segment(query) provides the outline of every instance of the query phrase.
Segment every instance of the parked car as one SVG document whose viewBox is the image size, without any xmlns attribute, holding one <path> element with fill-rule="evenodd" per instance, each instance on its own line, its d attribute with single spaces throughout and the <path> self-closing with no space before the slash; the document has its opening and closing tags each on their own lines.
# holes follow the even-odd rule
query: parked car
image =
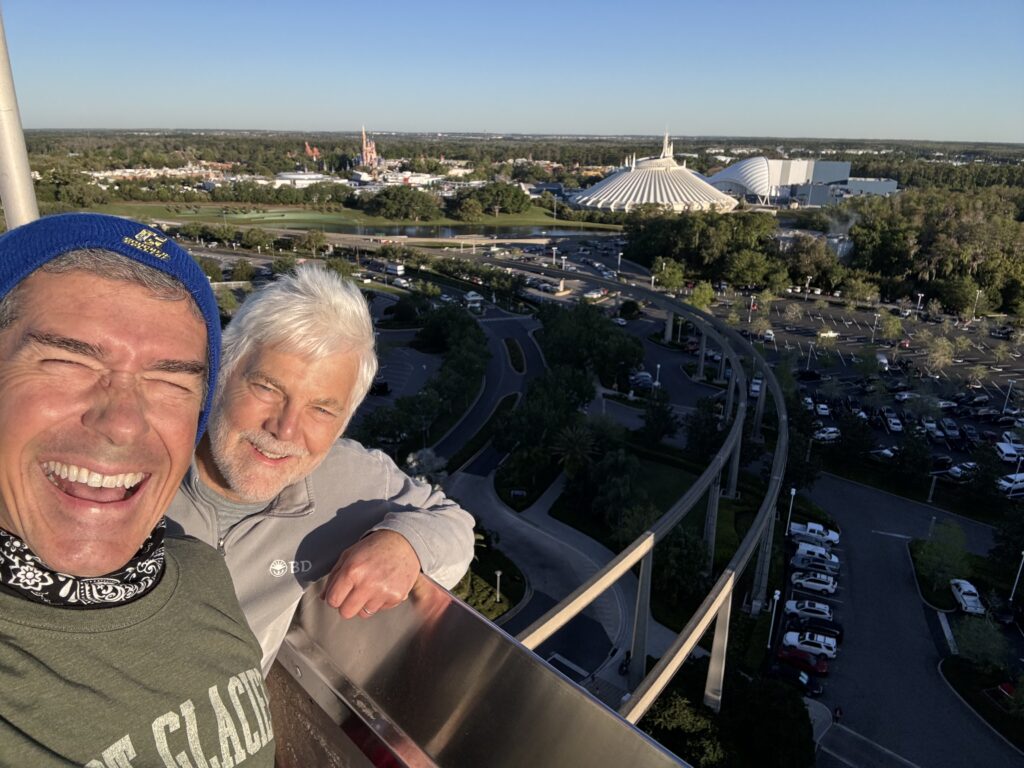
<svg viewBox="0 0 1024 768">
<path fill-rule="evenodd" d="M 952 418 L 946 417 L 941 419 L 942 428 L 949 440 L 958 441 L 962 439 L 962 436 L 959 428 L 956 422 Z"/>
<path fill-rule="evenodd" d="M 931 432 L 937 428 L 937 423 L 933 417 L 925 415 L 920 417 L 920 424 L 926 431 Z"/>
<path fill-rule="evenodd" d="M 886 419 L 885 426 L 889 433 L 900 433 L 904 430 L 902 423 L 897 416 L 891 416 Z"/>
<path fill-rule="evenodd" d="M 931 463 L 930 474 L 946 474 L 949 469 L 953 466 L 954 463 L 953 458 L 947 455 L 939 454 L 931 456 Z"/>
<path fill-rule="evenodd" d="M 812 398 L 808 397 L 802 397 L 802 404 L 804 409 L 810 412 L 814 412 L 815 406 Z"/>
<path fill-rule="evenodd" d="M 821 683 L 812 675 L 805 671 L 797 669 L 791 666 L 777 663 L 771 667 L 770 674 L 775 677 L 797 688 L 803 695 L 811 697 L 819 696 L 823 690 Z"/>
<path fill-rule="evenodd" d="M 800 555 L 795 555 L 790 561 L 790 566 L 795 570 L 807 572 L 821 573 L 834 576 L 838 575 L 840 571 L 840 564 L 821 560 Z"/>
<path fill-rule="evenodd" d="M 797 571 L 791 574 L 790 580 L 793 585 L 802 589 L 815 592 L 833 595 L 838 588 L 838 584 L 833 576 L 821 573 Z"/>
<path fill-rule="evenodd" d="M 949 480 L 961 484 L 966 483 L 973 479 L 977 474 L 979 470 L 979 466 L 976 462 L 966 461 L 954 465 L 949 468 L 946 473 Z"/>
<path fill-rule="evenodd" d="M 970 424 L 963 424 L 961 427 L 961 431 L 965 440 L 972 445 L 976 445 L 980 443 L 981 438 L 976 428 Z"/>
<path fill-rule="evenodd" d="M 1016 446 L 1008 443 L 1001 442 L 997 442 L 994 447 L 996 453 L 1000 460 L 1007 463 L 1016 463 L 1020 455 Z"/>
<path fill-rule="evenodd" d="M 843 638 L 844 634 L 842 625 L 836 621 L 816 618 L 802 618 L 793 616 L 788 619 L 786 626 L 790 630 L 813 632 L 819 634 L 834 637 L 840 646 L 843 642 Z"/>
<path fill-rule="evenodd" d="M 781 663 L 815 675 L 826 676 L 829 670 L 828 660 L 795 648 L 782 646 L 777 650 L 776 657 Z"/>
<path fill-rule="evenodd" d="M 824 403 L 817 403 L 815 406 L 815 413 L 820 417 L 830 417 L 831 413 L 828 405 Z"/>
<path fill-rule="evenodd" d="M 784 613 L 809 618 L 813 617 L 817 618 L 832 619 L 832 610 L 830 605 L 821 602 L 810 600 L 787 600 L 784 605 Z"/>
<path fill-rule="evenodd" d="M 835 427 L 824 427 L 815 431 L 812 436 L 815 441 L 829 443 L 839 441 L 841 438 L 841 433 L 839 429 Z"/>
<path fill-rule="evenodd" d="M 977 591 L 971 583 L 962 579 L 950 579 L 950 586 L 954 596 L 960 608 L 966 613 L 981 615 L 985 615 L 985 610 Z"/>
<path fill-rule="evenodd" d="M 910 400 L 919 398 L 920 396 L 918 393 L 910 391 L 901 391 L 896 393 L 894 397 L 895 401 L 900 402 L 905 402 Z"/>
<path fill-rule="evenodd" d="M 835 545 L 839 543 L 840 539 L 840 533 L 821 524 L 813 521 L 805 523 L 794 521 L 789 525 L 789 533 L 794 540 L 830 545 Z"/>
<path fill-rule="evenodd" d="M 782 641 L 785 646 L 794 647 L 812 654 L 832 659 L 837 655 L 837 644 L 835 638 L 808 632 L 785 632 Z"/>
</svg>

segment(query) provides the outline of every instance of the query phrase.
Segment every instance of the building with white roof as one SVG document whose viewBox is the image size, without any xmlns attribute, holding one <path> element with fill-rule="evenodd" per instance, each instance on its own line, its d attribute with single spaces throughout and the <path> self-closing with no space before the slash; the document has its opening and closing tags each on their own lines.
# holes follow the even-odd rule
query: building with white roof
<svg viewBox="0 0 1024 768">
<path fill-rule="evenodd" d="M 731 211 L 736 207 L 737 201 L 713 187 L 683 165 L 679 166 L 673 158 L 673 150 L 666 134 L 660 157 L 633 159 L 610 176 L 576 194 L 572 199 L 573 203 L 582 208 L 616 211 L 628 211 L 640 205 L 655 204 L 675 212 L 715 210 L 722 212 Z"/>
</svg>

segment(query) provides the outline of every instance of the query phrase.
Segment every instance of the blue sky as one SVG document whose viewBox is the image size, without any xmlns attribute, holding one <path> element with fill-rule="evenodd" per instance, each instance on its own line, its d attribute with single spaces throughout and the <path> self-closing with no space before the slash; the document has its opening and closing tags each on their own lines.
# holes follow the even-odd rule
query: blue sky
<svg viewBox="0 0 1024 768">
<path fill-rule="evenodd" d="M 673 135 L 881 138 L 1024 142 L 1024 2 L 1020 0 L 865 0 L 857 3 L 735 1 L 731 2 L 522 0 L 509 3 L 310 0 L 287 2 L 219 0 L 2 0 L 3 17 L 25 128 L 196 128 L 352 131 L 364 124 L 373 131 L 611 134 L 658 134 L 668 127 Z"/>
</svg>

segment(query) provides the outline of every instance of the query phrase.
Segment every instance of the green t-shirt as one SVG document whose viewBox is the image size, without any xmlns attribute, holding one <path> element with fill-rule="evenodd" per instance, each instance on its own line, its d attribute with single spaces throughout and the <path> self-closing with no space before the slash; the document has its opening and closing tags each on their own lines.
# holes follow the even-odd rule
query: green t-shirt
<svg viewBox="0 0 1024 768">
<path fill-rule="evenodd" d="M 91 768 L 184 768 L 230 768 L 244 761 L 245 768 L 273 767 L 274 747 L 269 704 L 260 669 L 260 650 L 238 606 L 227 569 L 218 552 L 196 541 L 167 539 L 166 569 L 159 585 L 143 598 L 123 606 L 85 610 L 57 608 L 34 603 L 9 593 L 0 593 L 0 766 L 41 768 L 73 765 Z"/>
</svg>

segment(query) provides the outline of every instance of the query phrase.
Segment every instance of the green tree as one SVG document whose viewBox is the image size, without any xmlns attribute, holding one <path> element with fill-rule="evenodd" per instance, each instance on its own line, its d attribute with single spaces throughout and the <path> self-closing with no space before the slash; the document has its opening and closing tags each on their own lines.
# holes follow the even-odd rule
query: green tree
<svg viewBox="0 0 1024 768">
<path fill-rule="evenodd" d="M 220 289 L 216 294 L 218 307 L 222 316 L 231 316 L 237 309 L 239 304 L 233 291 L 229 289 Z"/>
<path fill-rule="evenodd" d="M 954 625 L 954 636 L 961 656 L 982 668 L 994 670 L 1005 669 L 1011 653 L 1010 645 L 997 626 L 985 617 L 967 616 L 960 616 Z"/>
<path fill-rule="evenodd" d="M 596 448 L 593 434 L 585 423 L 578 422 L 566 426 L 556 436 L 553 442 L 552 451 L 567 477 L 572 478 L 588 470 L 594 460 Z"/>
<path fill-rule="evenodd" d="M 689 303 L 694 307 L 703 311 L 708 311 L 713 303 L 715 296 L 715 292 L 710 282 L 702 281 L 695 285 L 689 297 Z"/>
<path fill-rule="evenodd" d="M 671 691 L 658 699 L 641 722 L 641 728 L 652 728 L 656 735 L 661 731 L 672 733 L 679 741 L 673 740 L 673 747 L 682 754 L 686 754 L 687 760 L 699 768 L 714 768 L 727 765 L 727 756 L 722 744 L 718 726 L 713 718 L 696 707 L 677 692 Z"/>
<path fill-rule="evenodd" d="M 465 222 L 477 222 L 483 219 L 484 215 L 484 210 L 482 205 L 478 199 L 474 197 L 466 197 L 458 201 L 454 213 L 454 217 Z"/>
<path fill-rule="evenodd" d="M 309 252 L 315 256 L 320 254 L 327 247 L 327 241 L 325 233 L 321 230 L 312 229 L 305 232 L 299 239 L 296 245 L 300 250 Z"/>
<path fill-rule="evenodd" d="M 953 343 L 943 336 L 935 336 L 926 347 L 926 364 L 931 371 L 939 371 L 943 370 L 951 365 L 954 357 L 954 348 Z"/>
<path fill-rule="evenodd" d="M 660 285 L 670 292 L 677 293 L 681 290 L 685 282 L 685 272 L 682 264 L 675 260 L 657 257 L 652 267 L 652 273 L 656 275 L 656 279 Z"/>
<path fill-rule="evenodd" d="M 275 275 L 286 274 L 294 270 L 298 261 L 294 256 L 290 255 L 280 255 L 275 258 L 270 266 L 272 271 Z"/>
<path fill-rule="evenodd" d="M 922 578 L 934 589 L 938 589 L 952 578 L 967 578 L 970 574 L 969 564 L 967 556 L 965 535 L 958 523 L 951 519 L 945 519 L 934 527 L 932 537 L 921 545 L 917 558 L 917 568 Z"/>
<path fill-rule="evenodd" d="M 222 279 L 222 269 L 220 261 L 214 258 L 205 256 L 193 256 L 194 260 L 198 263 L 204 274 L 208 277 L 211 282 L 220 282 Z"/>
<path fill-rule="evenodd" d="M 232 267 L 232 280 L 237 281 L 251 281 L 255 275 L 255 268 L 251 262 L 244 258 L 237 258 Z"/>
<path fill-rule="evenodd" d="M 265 251 L 272 247 L 273 243 L 273 237 L 263 229 L 256 227 L 245 229 L 242 238 L 242 243 L 244 247 L 253 250 Z"/>
<path fill-rule="evenodd" d="M 647 400 L 644 415 L 644 424 L 641 433 L 647 444 L 655 445 L 661 442 L 664 438 L 674 436 L 682 425 L 680 417 L 675 413 L 667 393 L 659 387 L 654 389 Z"/>
</svg>

